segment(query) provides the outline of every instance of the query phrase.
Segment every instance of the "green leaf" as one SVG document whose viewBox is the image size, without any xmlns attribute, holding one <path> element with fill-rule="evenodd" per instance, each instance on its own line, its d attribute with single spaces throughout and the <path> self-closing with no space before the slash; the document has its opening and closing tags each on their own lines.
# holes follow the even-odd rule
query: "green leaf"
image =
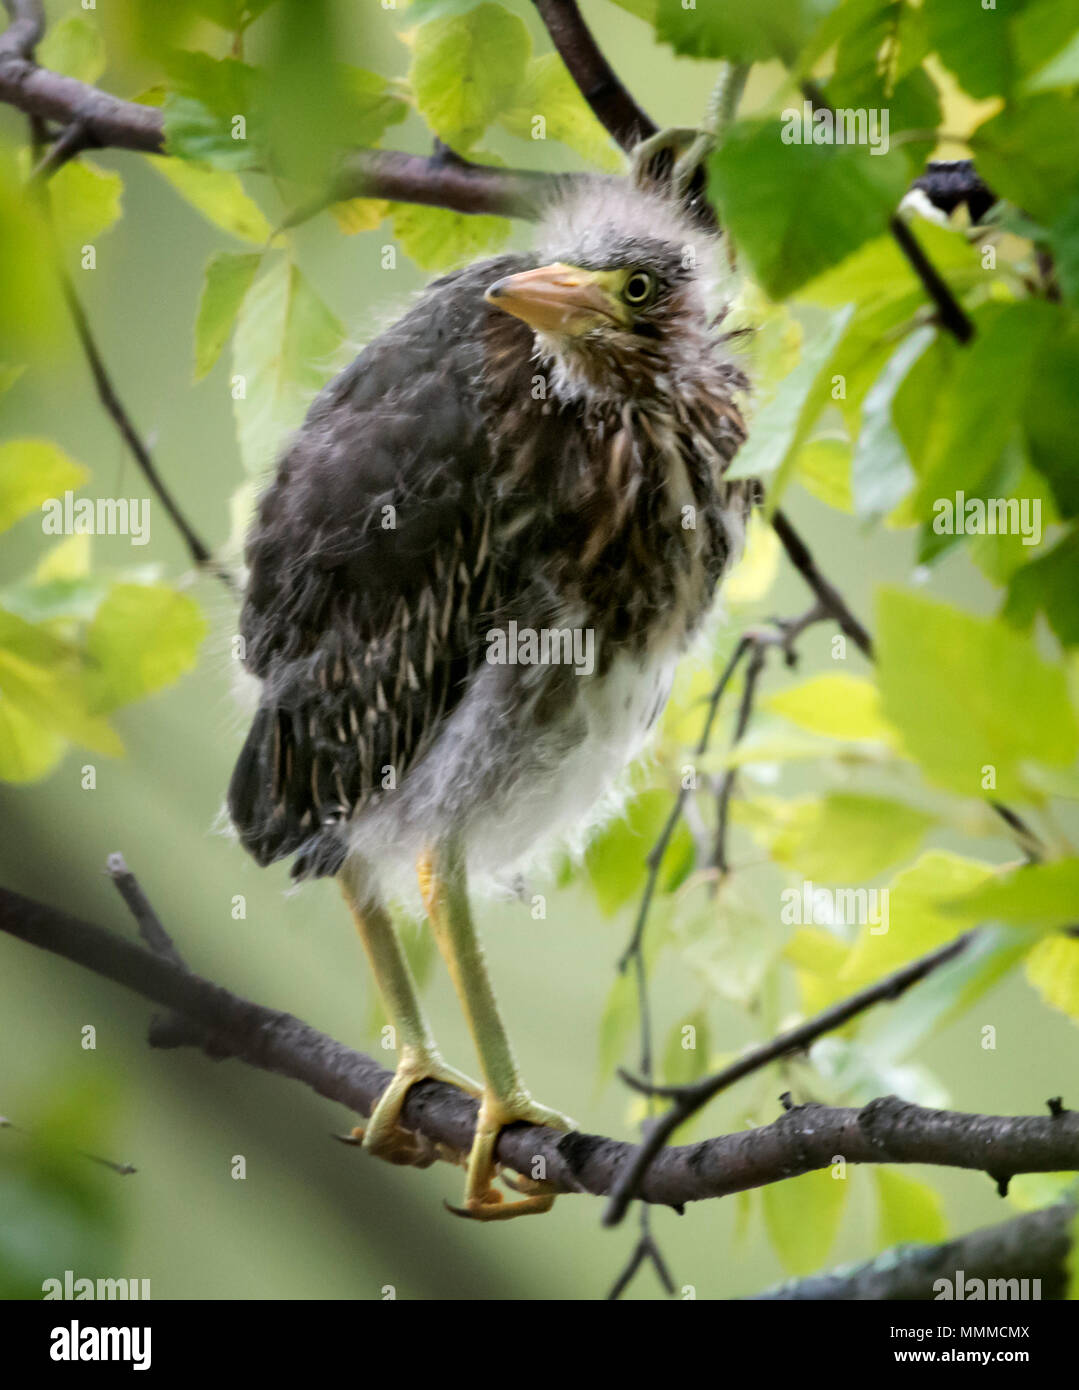
<svg viewBox="0 0 1079 1390">
<path fill-rule="evenodd" d="M 811 440 L 801 448 L 796 457 L 795 472 L 797 479 L 808 492 L 830 508 L 849 513 L 853 511 L 853 501 L 851 489 L 851 447 L 848 440 L 833 434 L 826 434 Z"/>
<path fill-rule="evenodd" d="M 340 68 L 346 97 L 346 125 L 341 142 L 350 146 L 376 146 L 388 127 L 403 122 L 409 113 L 409 104 L 401 89 L 403 84 L 395 83 L 379 74 L 352 65 L 345 65 Z"/>
<path fill-rule="evenodd" d="M 1026 82 L 1025 91 L 1036 92 L 1059 87 L 1068 87 L 1079 84 L 1079 31 L 1073 34 L 1069 43 Z"/>
<path fill-rule="evenodd" d="M 1048 931 L 1079 924 L 1079 858 L 1070 858 L 1051 863 L 1030 865 L 996 877 L 981 884 L 961 896 L 949 899 L 942 905 L 948 914 L 975 923 L 988 920 L 998 920 Z"/>
<path fill-rule="evenodd" d="M 0 444 L 0 532 L 42 505 L 48 499 L 63 497 L 65 491 L 78 489 L 89 477 L 89 471 L 72 459 L 57 445 L 47 439 L 23 438 Z"/>
<path fill-rule="evenodd" d="M 647 858 L 672 808 L 673 802 L 669 793 L 659 789 L 644 791 L 629 804 L 624 816 L 603 829 L 589 845 L 585 861 L 589 878 L 601 910 L 607 916 L 612 915 L 642 891 L 647 877 Z M 692 838 L 684 823 L 680 822 L 671 838 L 661 868 L 660 889 L 668 888 L 692 854 Z"/>
<path fill-rule="evenodd" d="M 175 89 L 166 93 L 162 106 L 166 150 L 173 156 L 230 169 L 245 169 L 258 160 L 258 150 L 266 141 L 259 122 L 258 70 L 234 58 L 215 59 L 206 53 L 181 50 L 172 55 L 166 67 Z"/>
<path fill-rule="evenodd" d="M 947 1236 L 947 1224 L 940 1195 L 930 1186 L 892 1167 L 878 1166 L 873 1169 L 879 1200 L 879 1225 L 878 1244 L 883 1248 L 914 1242 L 933 1244 L 942 1242 Z"/>
<path fill-rule="evenodd" d="M 64 164 L 52 177 L 49 183 L 52 211 L 57 239 L 61 247 L 80 247 L 95 240 L 115 224 L 122 212 L 123 181 L 118 173 L 102 169 L 83 157 Z"/>
<path fill-rule="evenodd" d="M 18 710 L 12 736 L 23 739 L 28 732 L 27 721 L 44 729 L 104 754 L 117 755 L 123 751 L 119 738 L 105 720 L 96 716 L 88 706 L 81 656 L 78 649 L 0 608 L 0 701 L 6 702 L 6 708 Z"/>
<path fill-rule="evenodd" d="M 843 4 L 821 28 L 851 12 L 865 14 L 863 22 L 849 25 L 840 37 L 835 54 L 834 69 L 827 82 L 826 97 L 833 109 L 888 112 L 888 140 L 900 147 L 913 175 L 921 173 L 934 142 L 931 134 L 915 141 L 908 137 L 914 132 L 934 132 L 941 120 L 940 100 L 931 77 L 921 67 L 928 42 L 921 20 L 921 12 L 891 0 L 865 6 Z"/>
<path fill-rule="evenodd" d="M 36 58 L 42 67 L 89 84 L 95 84 L 104 71 L 106 63 L 105 47 L 98 24 L 83 14 L 75 13 L 67 16 L 48 28 L 42 41 L 37 47 Z"/>
<path fill-rule="evenodd" d="M 883 232 L 906 187 L 909 172 L 897 148 L 879 156 L 863 145 L 785 143 L 792 133 L 802 134 L 801 122 L 760 120 L 735 123 L 710 161 L 711 189 L 721 217 L 755 278 L 772 298 L 782 299 Z"/>
<path fill-rule="evenodd" d="M 807 798 L 786 804 L 771 841 L 772 858 L 815 881 L 857 883 L 870 879 L 892 864 L 913 854 L 936 818 L 898 801 L 883 797 L 834 792 L 819 799 Z"/>
<path fill-rule="evenodd" d="M 616 972 L 605 1002 L 598 1029 L 599 1045 L 598 1070 L 601 1083 L 611 1077 L 622 1062 L 630 1039 L 639 1025 L 636 987 L 631 971 Z"/>
<path fill-rule="evenodd" d="M 764 707 L 813 732 L 840 739 L 859 739 L 889 742 L 894 738 L 894 731 L 882 716 L 879 691 L 871 681 L 842 673 L 817 675 L 762 702 Z"/>
<path fill-rule="evenodd" d="M 527 140 L 556 139 L 590 162 L 610 171 L 618 171 L 622 166 L 622 158 L 604 129 L 594 115 L 557 54 L 546 54 L 530 60 L 525 75 L 523 87 L 513 106 L 501 114 L 499 121 L 513 134 Z"/>
<path fill-rule="evenodd" d="M 523 83 L 532 44 L 523 21 L 497 4 L 485 3 L 464 13 L 430 20 L 414 34 L 409 78 L 418 108 L 430 127 L 442 140 L 456 148 L 466 151 L 493 121 L 514 105 Z"/>
<path fill-rule="evenodd" d="M 53 355 L 66 314 L 49 257 L 41 254 L 49 234 L 37 200 L 26 198 L 25 180 L 29 171 L 28 162 L 19 160 L 6 141 L 0 136 L 0 245 L 3 249 L 3 291 L 0 295 L 0 359 L 6 363 L 42 360 L 55 367 Z"/>
<path fill-rule="evenodd" d="M 769 4 L 747 5 L 736 0 L 709 0 L 686 9 L 680 0 L 659 0 L 656 18 L 657 39 L 672 45 L 676 53 L 697 58 L 723 58 L 738 62 L 754 62 L 777 58 L 792 67 L 819 18 L 834 7 L 835 0 L 772 0 Z"/>
<path fill-rule="evenodd" d="M 144 585 L 120 583 L 112 588 L 98 608 L 86 636 L 86 649 L 90 667 L 86 682 L 92 711 L 107 712 L 160 690 L 194 667 L 199 647 L 208 628 L 196 601 L 163 584 Z"/>
<path fill-rule="evenodd" d="M 242 302 L 233 339 L 233 374 L 242 380 L 244 395 L 233 397 L 241 457 L 247 474 L 260 478 L 273 460 L 284 438 L 300 424 L 312 397 L 324 386 L 344 341 L 344 328 L 313 290 L 298 268 L 282 256 L 254 283 Z"/>
<path fill-rule="evenodd" d="M 1034 1211 L 1053 1205 L 1073 1195 L 1077 1180 L 1075 1171 L 1017 1174 L 1009 1181 L 1007 1196 L 1010 1205 L 1021 1211 Z"/>
<path fill-rule="evenodd" d="M 1016 438 L 1028 391 L 1043 350 L 1060 328 L 1060 312 L 1049 304 L 1031 301 L 1007 306 L 993 305 L 976 316 L 977 336 L 958 358 L 948 391 L 936 397 L 922 455 L 914 460 L 920 482 L 913 508 L 918 516 L 928 518 L 942 500 L 953 501 L 960 490 L 968 497 L 980 497 L 997 488 L 996 470 L 1007 446 Z M 938 512 L 934 530 L 939 529 L 943 513 Z"/>
<path fill-rule="evenodd" d="M 1012 576 L 1004 615 L 1021 627 L 1029 628 L 1038 612 L 1043 612 L 1058 640 L 1065 646 L 1079 646 L 1079 604 L 1075 601 L 1079 590 L 1079 530 L 1072 530 L 1046 554 L 1017 570 Z"/>
<path fill-rule="evenodd" d="M 23 708 L 11 701 L 0 687 L 0 780 L 16 784 L 34 781 L 44 777 L 58 764 L 67 746 L 65 739 L 53 730 L 43 725 Z M 0 651 L 0 662 L 4 659 Z"/>
<path fill-rule="evenodd" d="M 706 1012 L 701 1008 L 686 1017 L 676 1022 L 668 1035 L 662 1062 L 662 1075 L 666 1085 L 687 1085 L 701 1078 L 708 1070 L 710 1051 L 710 1030 Z"/>
<path fill-rule="evenodd" d="M 1038 943 L 1027 958 L 1026 969 L 1027 978 L 1046 1003 L 1079 1023 L 1079 942 L 1072 936 L 1052 935 Z"/>
<path fill-rule="evenodd" d="M 16 384 L 25 371 L 25 365 L 6 365 L 0 364 L 0 396 L 2 396 Z"/>
<path fill-rule="evenodd" d="M 1048 226 L 1079 190 L 1079 167 L 1075 159 L 1076 131 L 1079 126 L 1079 93 L 1044 93 L 1016 106 L 1009 106 L 974 131 L 969 142 L 980 174 L 998 196 L 1009 199 L 1031 217 Z"/>
<path fill-rule="evenodd" d="M 1079 378 L 1079 327 L 1059 324 L 1040 356 L 1028 385 L 1023 417 L 1023 426 L 1031 463 L 1047 479 L 1061 517 L 1079 517 L 1079 469 L 1075 468 L 1074 443 L 1079 433 L 1079 402 L 1074 385 Z"/>
<path fill-rule="evenodd" d="M 1010 39 L 1010 20 L 1023 8 L 1024 0 L 997 0 L 992 9 L 969 4 L 964 0 L 933 0 L 924 9 L 931 43 L 946 67 L 955 75 L 963 89 L 973 97 L 984 98 L 1008 92 L 1018 76 Z"/>
<path fill-rule="evenodd" d="M 763 1189 L 762 1200 L 765 1223 L 771 1243 L 786 1270 L 795 1275 L 804 1275 L 819 1270 L 826 1260 L 836 1237 L 849 1189 L 849 1176 L 833 1176 L 833 1169 L 821 1169 L 769 1185 Z"/>
<path fill-rule="evenodd" d="M 992 876 L 993 866 L 942 851 L 932 850 L 923 854 L 913 865 L 897 874 L 888 886 L 888 925 L 883 933 L 875 923 L 865 926 L 840 971 L 841 992 L 847 994 L 873 982 L 957 937 L 962 925 L 941 904 L 971 890 Z"/>
<path fill-rule="evenodd" d="M 235 173 L 188 161 L 160 156 L 148 156 L 149 162 L 175 189 L 185 200 L 210 222 L 242 240 L 262 245 L 270 241 L 273 230 L 260 208 L 245 192 L 240 177 Z"/>
<path fill-rule="evenodd" d="M 462 265 L 482 255 L 496 251 L 505 243 L 513 229 L 509 220 L 495 216 L 462 214 L 443 209 L 407 204 L 391 204 L 394 236 L 411 259 L 423 269 L 443 269 Z"/>
<path fill-rule="evenodd" d="M 276 172 L 317 188 L 329 180 L 349 131 L 350 107 L 347 75 L 336 59 L 350 44 L 343 31 L 342 9 L 332 0 L 287 0 L 273 12 L 262 93 L 269 164 Z"/>
<path fill-rule="evenodd" d="M 214 255 L 207 265 L 195 323 L 195 379 L 199 380 L 212 369 L 231 334 L 243 300 L 254 279 L 261 262 L 261 255 L 254 253 L 222 253 Z"/>
<path fill-rule="evenodd" d="M 927 326 L 914 331 L 898 347 L 864 400 L 862 427 L 855 446 L 851 472 L 851 486 L 856 514 L 861 518 L 876 518 L 893 510 L 913 486 L 915 479 L 903 441 L 893 421 L 893 406 L 896 395 L 914 365 L 935 340 L 936 330 Z"/>
<path fill-rule="evenodd" d="M 654 24 L 656 20 L 658 0 L 612 0 L 622 8 L 647 23 Z"/>
<path fill-rule="evenodd" d="M 907 751 L 919 762 L 928 781 L 960 794 L 977 797 L 988 792 L 1005 800 L 1029 798 L 1030 789 L 1022 774 L 1025 759 L 1057 766 L 1071 764 L 1079 751 L 1079 738 L 1063 668 L 1043 662 L 1033 642 L 999 622 L 978 618 L 946 605 L 895 589 L 885 589 L 880 595 L 878 628 L 879 680 L 884 712 L 901 734 Z"/>
<path fill-rule="evenodd" d="M 1057 278 L 1064 297 L 1073 305 L 1079 305 L 1079 192 L 1063 205 L 1064 206 L 1050 228 L 1050 239 Z"/>
<path fill-rule="evenodd" d="M 825 402 L 829 360 L 849 324 L 853 310 L 848 307 L 837 310 L 810 339 L 797 366 L 780 385 L 775 394 L 756 416 L 747 442 L 739 451 L 729 473 L 730 478 L 750 477 L 769 481 L 768 500 L 771 506 L 776 505 L 800 450 Z"/>
</svg>

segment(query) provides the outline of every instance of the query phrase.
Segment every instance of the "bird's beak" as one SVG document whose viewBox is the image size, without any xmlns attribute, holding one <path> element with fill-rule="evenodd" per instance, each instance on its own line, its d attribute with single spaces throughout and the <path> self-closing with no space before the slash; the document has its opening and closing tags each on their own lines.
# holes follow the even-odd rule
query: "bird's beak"
<svg viewBox="0 0 1079 1390">
<path fill-rule="evenodd" d="M 616 302 L 603 284 L 603 273 L 586 270 L 559 262 L 503 278 L 491 285 L 485 295 L 486 302 L 517 317 L 539 331 L 572 335 L 583 332 L 601 322 L 610 322 L 617 318 Z"/>
</svg>

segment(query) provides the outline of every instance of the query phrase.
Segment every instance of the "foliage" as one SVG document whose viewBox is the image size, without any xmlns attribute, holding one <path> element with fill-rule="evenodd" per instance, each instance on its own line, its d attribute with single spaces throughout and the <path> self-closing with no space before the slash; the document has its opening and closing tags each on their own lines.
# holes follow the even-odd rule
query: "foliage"
<svg viewBox="0 0 1079 1390">
<path fill-rule="evenodd" d="M 931 587 L 945 566 L 968 563 L 966 604 L 947 603 L 899 582 L 880 587 L 874 618 L 875 666 L 837 638 L 816 675 L 770 676 L 746 738 L 729 748 L 745 676 L 726 691 L 708 752 L 695 753 L 709 695 L 739 630 L 774 613 L 775 540 L 762 524 L 726 588 L 730 620 L 697 669 L 681 671 L 650 762 L 637 773 L 625 813 L 604 827 L 565 876 L 588 886 L 601 914 L 628 931 L 647 878 L 646 858 L 681 790 L 689 803 L 660 866 L 646 947 L 650 965 L 678 963 L 694 982 L 677 1017 L 661 1019 L 660 1077 L 683 1083 L 718 1065 L 719 1009 L 738 1008 L 754 1037 L 821 1008 L 975 925 L 989 925 L 976 951 L 899 1005 L 886 1023 L 858 1019 L 783 1072 L 796 1097 L 853 1102 L 892 1088 L 913 1099 L 942 1099 L 939 1082 L 910 1056 L 1007 975 L 1023 973 L 1045 1004 L 1079 1024 L 1079 942 L 1057 932 L 1074 921 L 1079 865 L 1071 830 L 1079 797 L 1079 394 L 1079 19 L 1051 0 L 1001 0 L 989 10 L 958 0 L 783 0 L 773 3 L 619 0 L 659 64 L 678 56 L 714 71 L 718 60 L 766 64 L 709 163 L 710 194 L 739 259 L 729 325 L 756 330 L 744 350 L 753 384 L 752 434 L 732 471 L 765 481 L 768 511 L 806 492 L 835 534 L 906 532 L 916 578 Z M 345 149 L 416 135 L 479 163 L 528 163 L 539 141 L 559 141 L 558 162 L 614 171 L 622 160 L 551 52 L 536 52 L 524 8 L 471 0 L 415 0 L 399 21 L 399 64 L 385 73 L 340 62 L 330 4 L 299 25 L 295 1 L 176 0 L 165 19 L 150 0 L 129 0 L 130 44 L 154 76 L 142 99 L 162 107 L 168 154 L 150 162 L 180 198 L 221 233 L 194 312 L 194 375 L 229 374 L 245 497 L 346 350 L 344 327 L 301 265 L 301 235 L 274 230 L 320 188 Z M 109 715 L 175 680 L 193 665 L 205 625 L 193 600 L 146 569 L 119 574 L 91 569 L 88 541 L 76 535 L 47 551 L 32 573 L 0 593 L 0 778 L 27 782 L 54 770 L 69 744 L 112 755 L 121 749 Z M 942 1237 L 947 1224 L 933 1184 L 884 1170 L 855 1178 L 813 1173 L 747 1198 L 788 1270 L 817 1270 L 826 1262 L 857 1183 L 876 1214 L 877 1246 Z M 18 198 L 19 159 L 0 149 L 0 223 L 13 293 L 0 310 L 1 383 L 15 388 L 18 366 L 42 373 L 57 314 L 41 264 L 42 214 Z M 901 214 L 974 330 L 963 347 L 940 325 L 889 221 L 929 151 L 955 153 L 957 138 L 1001 200 L 986 225 Z M 501 248 L 512 231 L 508 220 L 368 198 L 330 208 L 320 233 L 370 237 L 375 254 L 402 252 L 423 269 L 446 268 Z M 91 474 L 53 441 L 29 437 L 0 443 L 0 526 L 25 525 L 46 499 L 86 487 Z M 122 215 L 123 176 L 81 156 L 51 180 L 52 226 L 67 265 Z M 889 147 L 814 142 L 802 108 L 808 81 L 835 107 L 888 111 Z M 75 14 L 53 28 L 41 60 L 84 81 L 99 78 L 107 53 L 93 16 Z M 638 1017 L 631 980 L 619 974 L 606 1001 L 599 1037 L 601 1077 L 627 1061 Z M 728 875 L 714 867 L 718 785 L 737 768 Z M 1042 862 L 1028 867 L 994 805 L 1003 801 L 1035 828 Z M 874 890 L 888 903 L 888 922 L 846 918 L 835 892 Z M 749 1123 L 774 1117 L 775 1073 L 747 1088 L 739 1118 Z M 1027 535 L 978 532 L 995 506 L 997 516 L 1039 517 Z M 810 917 L 783 918 L 784 893 L 810 904 Z M 1053 1201 L 1060 1187 L 1030 1185 L 1030 1202 Z"/>
</svg>

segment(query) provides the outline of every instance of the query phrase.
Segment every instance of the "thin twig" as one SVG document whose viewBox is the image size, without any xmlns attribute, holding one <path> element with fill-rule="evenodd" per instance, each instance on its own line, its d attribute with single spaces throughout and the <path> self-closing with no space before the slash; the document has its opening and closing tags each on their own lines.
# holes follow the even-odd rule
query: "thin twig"
<svg viewBox="0 0 1079 1390">
<path fill-rule="evenodd" d="M 672 1133 L 720 1092 L 772 1062 L 806 1050 L 814 1042 L 880 1002 L 896 1000 L 911 987 L 964 953 L 976 934 L 969 931 L 947 945 L 928 954 L 790 1030 L 753 1049 L 720 1072 L 688 1086 L 658 1086 L 621 1071 L 622 1079 L 635 1089 L 650 1095 L 671 1099 L 675 1104 L 654 1126 L 614 1186 L 603 1220 L 605 1226 L 617 1225 L 640 1188 L 641 1179 Z"/>
<path fill-rule="evenodd" d="M 148 448 L 136 430 L 114 387 L 91 329 L 88 318 L 68 273 L 58 266 L 62 294 L 93 377 L 100 401 L 115 424 L 133 457 L 182 537 L 196 565 L 214 575 L 234 594 L 237 590 L 236 580 L 229 570 L 218 561 L 187 520 L 157 468 Z"/>
</svg>

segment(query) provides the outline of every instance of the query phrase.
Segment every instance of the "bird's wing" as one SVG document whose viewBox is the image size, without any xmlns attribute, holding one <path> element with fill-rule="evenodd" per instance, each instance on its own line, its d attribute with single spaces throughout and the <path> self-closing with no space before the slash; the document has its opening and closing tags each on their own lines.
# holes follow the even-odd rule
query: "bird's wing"
<svg viewBox="0 0 1079 1390">
<path fill-rule="evenodd" d="M 404 774 L 457 701 L 482 652 L 474 633 L 490 598 L 490 457 L 478 393 L 483 367 L 484 291 L 494 280 L 527 264 L 520 257 L 502 257 L 446 277 L 431 286 L 408 314 L 375 341 L 321 393 L 280 462 L 275 480 L 263 496 L 248 542 L 250 577 L 241 623 L 247 669 L 262 681 L 261 703 L 230 783 L 229 809 L 242 841 L 261 864 L 301 851 L 294 873 L 335 873 L 344 854 L 338 826 Z"/>
</svg>

